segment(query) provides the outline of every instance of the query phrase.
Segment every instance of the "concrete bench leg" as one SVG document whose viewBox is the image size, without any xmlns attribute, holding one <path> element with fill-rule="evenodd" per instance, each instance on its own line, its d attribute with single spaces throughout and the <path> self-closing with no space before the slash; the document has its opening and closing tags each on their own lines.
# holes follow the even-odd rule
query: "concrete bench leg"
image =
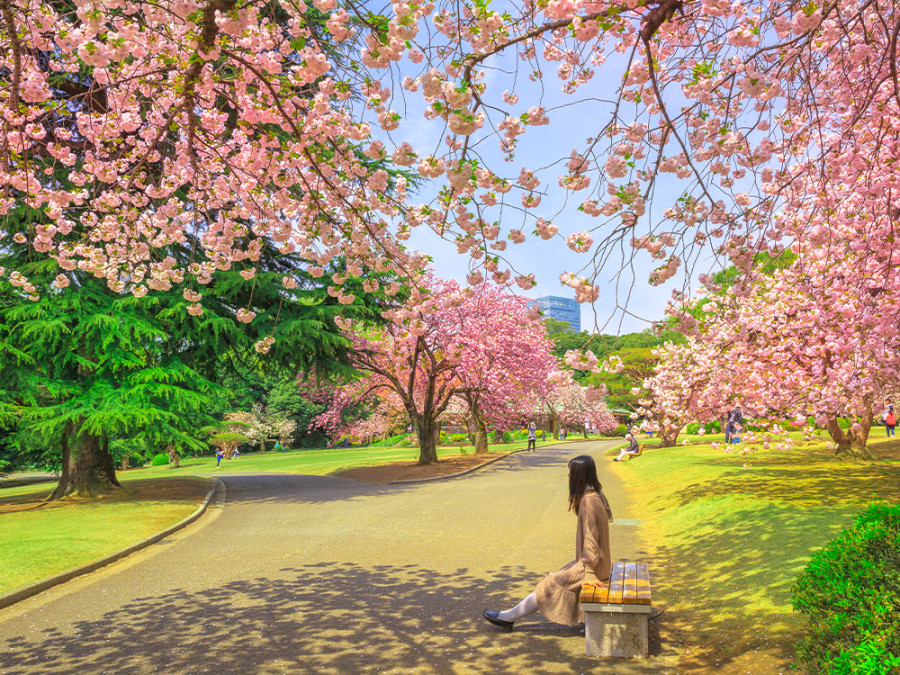
<svg viewBox="0 0 900 675">
<path fill-rule="evenodd" d="M 648 619 L 651 609 L 649 605 L 603 605 L 592 608 L 581 605 L 585 612 L 586 647 L 588 656 L 606 657 L 646 658 L 648 654 Z"/>
</svg>

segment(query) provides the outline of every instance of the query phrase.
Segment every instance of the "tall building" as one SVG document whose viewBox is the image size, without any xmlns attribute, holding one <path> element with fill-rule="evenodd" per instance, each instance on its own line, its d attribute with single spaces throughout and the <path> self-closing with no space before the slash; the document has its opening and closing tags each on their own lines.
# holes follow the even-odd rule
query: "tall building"
<svg viewBox="0 0 900 675">
<path fill-rule="evenodd" d="M 581 328 L 580 315 L 580 306 L 574 299 L 556 296 L 544 296 L 537 299 L 530 303 L 539 305 L 545 317 L 553 318 L 558 321 L 567 322 L 571 326 L 573 331 L 580 332 Z"/>
</svg>

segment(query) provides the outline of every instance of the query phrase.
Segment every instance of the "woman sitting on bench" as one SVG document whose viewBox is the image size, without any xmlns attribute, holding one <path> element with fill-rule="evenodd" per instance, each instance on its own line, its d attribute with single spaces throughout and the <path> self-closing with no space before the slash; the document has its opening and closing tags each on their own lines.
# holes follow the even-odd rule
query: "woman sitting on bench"
<svg viewBox="0 0 900 675">
<path fill-rule="evenodd" d="M 576 559 L 561 569 L 548 575 L 537 585 L 536 590 L 514 607 L 502 612 L 483 610 L 483 617 L 488 621 L 510 632 L 515 621 L 538 611 L 549 620 L 561 624 L 576 625 L 584 620 L 584 616 L 578 604 L 583 584 L 607 585 L 611 570 L 609 524 L 613 519 L 611 509 L 598 480 L 595 462 L 590 456 L 580 455 L 569 461 L 569 510 L 574 510 L 577 517 L 576 540 Z"/>
<path fill-rule="evenodd" d="M 619 454 L 613 461 L 622 461 L 629 458 L 629 456 L 640 454 L 640 449 L 638 444 L 633 435 L 629 433 L 625 437 L 626 440 L 630 441 L 629 447 L 622 450 Z"/>
</svg>

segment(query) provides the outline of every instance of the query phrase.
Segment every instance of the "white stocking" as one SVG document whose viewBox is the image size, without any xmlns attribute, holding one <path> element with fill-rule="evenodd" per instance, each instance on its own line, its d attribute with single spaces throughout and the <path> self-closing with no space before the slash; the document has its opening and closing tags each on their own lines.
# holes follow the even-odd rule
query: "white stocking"
<svg viewBox="0 0 900 675">
<path fill-rule="evenodd" d="M 505 621 L 515 621 L 534 613 L 538 610 L 536 594 L 532 593 L 514 607 L 508 610 L 498 613 L 498 619 Z"/>
</svg>

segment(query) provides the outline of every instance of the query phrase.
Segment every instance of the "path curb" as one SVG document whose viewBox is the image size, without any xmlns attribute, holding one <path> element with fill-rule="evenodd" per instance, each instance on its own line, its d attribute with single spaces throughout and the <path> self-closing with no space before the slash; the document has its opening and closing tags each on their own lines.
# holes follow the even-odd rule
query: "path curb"
<svg viewBox="0 0 900 675">
<path fill-rule="evenodd" d="M 158 541 L 183 528 L 196 520 L 205 512 L 213 497 L 220 490 L 225 491 L 225 484 L 220 478 L 214 478 L 212 486 L 201 505 L 192 513 L 173 525 L 134 544 L 94 561 L 69 570 L 65 572 L 32 583 L 13 591 L 0 595 L 0 610 L 77 577 L 94 571 L 121 559 Z"/>
</svg>

